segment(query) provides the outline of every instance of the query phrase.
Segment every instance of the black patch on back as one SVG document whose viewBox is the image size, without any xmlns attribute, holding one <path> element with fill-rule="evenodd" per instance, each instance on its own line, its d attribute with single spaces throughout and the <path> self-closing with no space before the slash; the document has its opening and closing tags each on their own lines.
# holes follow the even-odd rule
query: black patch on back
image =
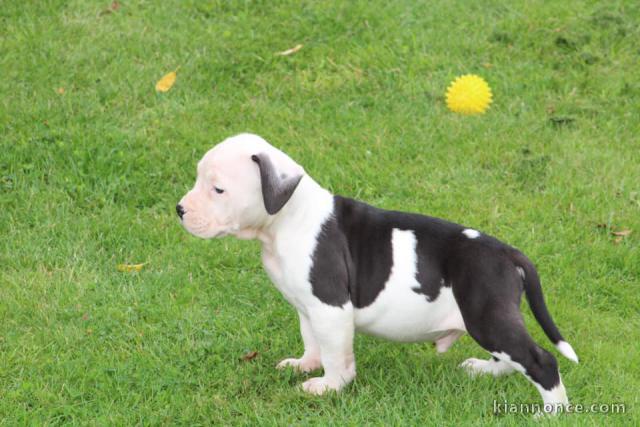
<svg viewBox="0 0 640 427">
<path fill-rule="evenodd" d="M 324 303 L 334 306 L 343 306 L 349 299 L 348 282 L 349 284 L 348 252 L 345 237 L 340 231 L 335 217 L 331 216 L 322 226 L 312 258 L 312 265 L 309 276 L 309 280 L 312 286 L 312 293 Z"/>
<path fill-rule="evenodd" d="M 417 264 L 416 279 L 421 286 L 417 288 L 413 288 L 414 292 L 425 295 L 428 302 L 435 300 L 439 296 L 440 290 L 443 286 L 447 286 L 448 281 L 446 280 L 444 271 L 439 260 L 433 258 L 430 254 L 429 245 L 428 236 L 422 236 L 418 238 L 417 247 Z"/>
<path fill-rule="evenodd" d="M 389 279 L 393 266 L 392 229 L 412 231 L 416 237 L 416 254 L 417 258 L 416 279 L 420 286 L 414 288 L 414 292 L 424 295 L 429 302 L 437 299 L 443 286 L 455 288 L 457 280 L 463 288 L 479 276 L 480 269 L 468 269 L 468 265 L 482 265 L 484 260 L 493 258 L 509 247 L 493 238 L 482 234 L 477 238 L 471 239 L 461 233 L 466 227 L 437 218 L 416 214 L 379 209 L 358 201 L 334 195 L 334 211 L 332 217 L 323 224 L 313 256 L 313 263 L 310 274 L 313 294 L 325 303 L 339 307 L 350 299 L 355 308 L 364 308 L 373 303 Z"/>
<path fill-rule="evenodd" d="M 446 259 L 448 248 L 453 241 L 468 239 L 461 233 L 464 227 L 439 219 L 416 214 L 384 210 L 376 208 L 361 202 L 339 196 L 334 196 L 334 214 L 339 228 L 347 241 L 350 270 L 348 289 L 352 303 L 357 308 L 363 308 L 373 303 L 388 281 L 393 265 L 392 233 L 394 229 L 413 231 L 417 240 L 417 260 L 416 279 L 420 285 L 414 291 L 425 296 L 430 301 L 436 299 L 442 286 L 441 279 L 445 280 L 446 286 L 450 286 L 446 269 Z"/>
<path fill-rule="evenodd" d="M 352 266 L 348 288 L 352 304 L 357 308 L 362 308 L 371 304 L 382 290 L 390 275 L 393 263 L 391 238 L 392 228 L 383 219 L 383 211 L 353 200 L 335 196 L 334 200 L 335 212 L 339 227 L 345 237 Z"/>
</svg>

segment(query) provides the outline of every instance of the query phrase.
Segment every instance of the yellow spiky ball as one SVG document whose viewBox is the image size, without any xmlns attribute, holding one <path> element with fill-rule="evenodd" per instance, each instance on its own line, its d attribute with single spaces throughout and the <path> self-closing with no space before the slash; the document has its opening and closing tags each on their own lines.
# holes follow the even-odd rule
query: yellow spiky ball
<svg viewBox="0 0 640 427">
<path fill-rule="evenodd" d="M 492 92 L 487 82 L 481 77 L 472 74 L 468 74 L 456 78 L 447 89 L 446 98 L 446 102 L 449 109 L 454 112 L 468 115 L 483 114 L 488 108 L 492 101 Z"/>
</svg>

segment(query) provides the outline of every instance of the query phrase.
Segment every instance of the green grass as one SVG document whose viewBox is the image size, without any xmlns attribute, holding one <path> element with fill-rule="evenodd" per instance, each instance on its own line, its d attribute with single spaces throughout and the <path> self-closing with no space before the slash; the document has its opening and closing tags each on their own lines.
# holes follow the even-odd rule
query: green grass
<svg viewBox="0 0 640 427">
<path fill-rule="evenodd" d="M 578 366 L 558 357 L 571 402 L 584 404 L 623 402 L 626 415 L 566 415 L 540 424 L 639 424 L 640 354 L 640 82 L 637 77 L 640 7 L 636 1 L 485 1 L 275 2 L 263 1 L 122 1 L 117 12 L 102 13 L 110 1 L 5 1 L 0 11 L 0 425 L 257 424 L 410 425 L 529 424 L 531 415 L 493 415 L 493 401 L 539 402 L 537 390 L 521 376 L 470 379 L 456 366 L 467 357 L 483 357 L 484 351 L 467 336 L 441 357 L 427 344 L 394 344 L 359 335 L 355 342 L 359 373 L 355 383 L 338 396 L 307 397 L 297 387 L 305 378 L 273 369 L 278 360 L 301 353 L 295 312 L 276 291 L 261 268 L 258 244 L 231 240 L 202 241 L 188 235 L 177 222 L 173 206 L 193 183 L 197 159 L 219 140 L 242 131 L 256 132 L 286 151 L 326 188 L 382 207 L 427 213 L 478 228 L 524 250 L 538 265 L 551 314 L 582 360 Z M 483 75 L 494 90 L 495 103 L 484 117 L 463 117 L 448 112 L 442 98 L 449 81 L 465 72 Z M 155 94 L 154 82 L 179 66 L 177 83 L 169 93 Z M 552 348 L 523 303 L 529 329 L 539 343 Z M 118 273 L 117 263 L 148 263 L 140 273 Z M 300 43 L 304 49 L 288 57 L 273 55 Z M 632 229 L 632 234 L 616 242 L 611 230 Z M 259 352 L 253 361 L 240 360 L 247 351 Z"/>
</svg>

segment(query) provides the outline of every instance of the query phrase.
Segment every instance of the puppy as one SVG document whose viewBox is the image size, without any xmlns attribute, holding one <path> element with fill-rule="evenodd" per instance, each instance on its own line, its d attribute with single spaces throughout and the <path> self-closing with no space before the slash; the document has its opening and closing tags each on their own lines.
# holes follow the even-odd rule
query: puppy
<svg viewBox="0 0 640 427">
<path fill-rule="evenodd" d="M 298 163 L 257 135 L 242 134 L 227 139 L 210 150 L 198 164 L 196 184 L 175 207 L 182 224 L 194 236 L 210 238 L 232 235 L 242 239 L 259 239 L 262 244 L 262 261 L 267 274 L 286 299 L 298 312 L 305 353 L 300 357 L 281 360 L 277 368 L 292 367 L 302 373 L 324 368 L 324 376 L 308 379 L 302 386 L 308 393 L 319 394 L 332 390 L 338 391 L 353 380 L 357 372 L 352 342 L 356 331 L 402 342 L 433 341 L 438 352 L 445 352 L 465 331 L 493 356 L 489 360 L 468 359 L 460 365 L 472 374 L 487 373 L 496 376 L 520 371 L 538 388 L 545 405 L 545 411 L 553 413 L 568 402 L 555 357 L 535 343 L 526 330 L 519 306 L 522 293 L 526 295 L 535 318 L 561 354 L 575 362 L 579 359 L 570 344 L 565 341 L 547 311 L 537 272 L 530 260 L 519 251 L 479 231 L 439 219 L 416 214 L 382 210 L 351 199 L 331 194 L 315 182 Z"/>
</svg>

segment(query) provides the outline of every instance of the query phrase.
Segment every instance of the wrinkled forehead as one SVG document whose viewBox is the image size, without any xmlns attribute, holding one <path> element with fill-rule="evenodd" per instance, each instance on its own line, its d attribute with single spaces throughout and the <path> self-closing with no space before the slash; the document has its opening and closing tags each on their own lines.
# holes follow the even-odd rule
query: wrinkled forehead
<svg viewBox="0 0 640 427">
<path fill-rule="evenodd" d="M 211 149 L 198 164 L 197 171 L 198 178 L 206 181 L 235 180 L 241 177 L 247 176 L 252 163 L 250 157 L 243 156 L 239 153 L 214 153 Z"/>
</svg>

